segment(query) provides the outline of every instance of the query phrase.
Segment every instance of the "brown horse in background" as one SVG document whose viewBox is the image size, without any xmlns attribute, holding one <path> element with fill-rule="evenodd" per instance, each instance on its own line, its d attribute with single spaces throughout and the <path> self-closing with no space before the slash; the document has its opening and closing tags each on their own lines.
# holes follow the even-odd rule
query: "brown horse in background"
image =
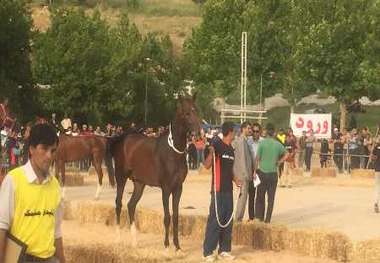
<svg viewBox="0 0 380 263">
<path fill-rule="evenodd" d="M 10 129 L 11 130 L 13 129 L 16 122 L 16 120 L 12 114 L 9 108 L 7 99 L 5 99 L 3 103 L 0 104 L 0 129 L 4 127 L 6 127 Z"/>
<path fill-rule="evenodd" d="M 105 160 L 106 165 L 111 186 L 115 186 L 114 172 L 112 162 L 112 157 L 109 151 L 108 141 L 109 139 L 105 137 L 93 135 L 77 136 L 73 136 L 62 134 L 59 137 L 59 143 L 56 154 L 55 163 L 56 170 L 55 168 L 56 177 L 59 178 L 59 171 L 61 171 L 61 180 L 64 191 L 65 179 L 65 163 L 70 162 L 89 159 L 92 161 L 98 176 L 98 185 L 95 197 L 95 199 L 98 199 L 102 189 L 103 172 L 102 171 L 102 161 Z"/>
<path fill-rule="evenodd" d="M 120 226 L 120 216 L 122 205 L 122 198 L 126 182 L 128 178 L 132 180 L 134 185 L 133 193 L 128 203 L 128 208 L 132 237 L 133 246 L 137 244 L 136 235 L 136 230 L 134 222 L 135 208 L 143 193 L 145 185 L 160 187 L 162 190 L 162 199 L 164 210 L 165 240 L 164 243 L 165 247 L 169 247 L 169 231 L 170 221 L 169 198 L 172 194 L 173 226 L 173 242 L 178 251 L 180 248 L 178 237 L 178 216 L 179 204 L 182 192 L 182 185 L 187 175 L 188 170 L 186 160 L 187 132 L 191 131 L 200 132 L 200 123 L 195 104 L 195 94 L 194 97 L 179 98 L 174 119 L 169 127 L 169 131 L 158 138 L 151 138 L 138 134 L 126 134 L 118 140 L 111 143 L 111 151 L 113 155 L 115 163 L 115 174 L 117 186 L 116 209 L 117 224 Z"/>
<path fill-rule="evenodd" d="M 0 188 L 2 183 L 2 181 L 4 180 L 5 174 L 6 176 L 5 170 L 0 163 Z"/>
</svg>

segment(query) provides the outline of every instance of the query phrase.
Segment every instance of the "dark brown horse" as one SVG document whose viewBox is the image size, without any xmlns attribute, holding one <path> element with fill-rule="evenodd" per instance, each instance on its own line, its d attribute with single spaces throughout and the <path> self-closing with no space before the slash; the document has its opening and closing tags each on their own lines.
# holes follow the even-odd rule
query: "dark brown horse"
<svg viewBox="0 0 380 263">
<path fill-rule="evenodd" d="M 186 177 L 188 170 L 186 162 L 186 136 L 189 131 L 200 132 L 200 122 L 194 101 L 196 96 L 192 97 L 180 98 L 178 100 L 176 113 L 167 133 L 158 138 L 149 138 L 139 134 L 132 134 L 126 135 L 121 139 L 113 143 L 111 149 L 115 163 L 115 174 L 117 186 L 116 209 L 117 224 L 120 225 L 120 216 L 122 205 L 122 198 L 126 182 L 128 178 L 132 180 L 134 185 L 133 193 L 128 203 L 128 210 L 133 241 L 132 239 L 133 246 L 137 244 L 136 237 L 136 230 L 134 222 L 135 208 L 143 193 L 145 185 L 160 187 L 162 190 L 162 197 L 164 212 L 165 238 L 164 246 L 169 247 L 169 231 L 170 221 L 169 198 L 172 194 L 173 226 L 173 241 L 177 250 L 180 249 L 178 237 L 178 214 L 179 204 L 182 192 L 182 185 Z"/>
<path fill-rule="evenodd" d="M 61 179 L 63 190 L 65 190 L 64 186 L 65 182 L 65 163 L 68 162 L 90 159 L 94 166 L 98 176 L 98 185 L 95 197 L 95 199 L 98 199 L 101 192 L 102 186 L 103 173 L 101 168 L 103 159 L 105 161 L 111 186 L 115 185 L 113 165 L 112 164 L 112 157 L 109 152 L 108 141 L 109 139 L 105 137 L 93 135 L 77 136 L 72 136 L 61 134 L 59 137 L 59 143 L 55 159 L 56 173 L 57 178 L 59 178 L 59 171 L 61 171 Z"/>
</svg>

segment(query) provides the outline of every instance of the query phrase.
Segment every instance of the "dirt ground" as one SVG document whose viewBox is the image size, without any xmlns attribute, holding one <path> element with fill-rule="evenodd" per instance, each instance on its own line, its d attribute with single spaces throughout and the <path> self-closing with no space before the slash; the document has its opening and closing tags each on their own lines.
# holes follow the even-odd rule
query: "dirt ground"
<svg viewBox="0 0 380 263">
<path fill-rule="evenodd" d="M 342 232 L 354 241 L 366 240 L 380 237 L 379 219 L 380 215 L 373 212 L 373 204 L 374 192 L 372 188 L 373 179 L 363 178 L 348 178 L 342 175 L 337 178 L 314 178 L 300 177 L 294 178 L 294 188 L 278 188 L 272 220 L 272 224 L 282 224 L 294 229 L 299 228 L 307 228 L 333 230 Z M 207 215 L 210 201 L 210 175 L 206 173 L 200 174 L 196 171 L 191 171 L 185 181 L 180 207 L 180 214 Z M 81 187 L 68 187 L 66 191 L 66 199 L 71 200 L 84 200 L 93 199 L 96 190 L 95 177 L 85 176 L 86 185 Z M 147 208 L 162 211 L 161 193 L 160 189 L 147 187 L 141 200 L 138 205 Z M 105 187 L 99 201 L 114 205 L 115 190 L 109 187 Z M 132 183 L 128 181 L 124 197 L 124 206 L 131 195 Z M 235 197 L 238 193 L 238 189 L 234 189 Z"/>
<path fill-rule="evenodd" d="M 108 261 L 103 254 L 108 255 L 113 252 L 125 259 L 121 262 L 190 262 L 188 263 L 202 262 L 202 240 L 192 240 L 181 237 L 181 244 L 183 251 L 180 253 L 175 253 L 174 248 L 165 249 L 163 245 L 163 236 L 142 233 L 138 233 L 138 248 L 133 248 L 130 243 L 131 237 L 129 231 L 124 228 L 121 232 L 121 237 L 119 240 L 116 227 L 107 227 L 103 225 L 95 224 L 91 224 L 81 225 L 74 221 L 64 221 L 63 227 L 64 241 L 67 245 L 66 252 L 68 259 L 68 263 L 81 262 L 80 257 L 85 257 L 90 258 L 90 262 L 111 262 L 111 258 Z M 233 246 L 233 253 L 237 258 L 236 262 L 275 263 L 279 262 L 286 263 L 332 263 L 336 261 L 301 256 L 287 251 L 276 252 L 268 251 L 254 250 L 250 248 L 241 246 Z M 86 249 L 81 250 L 81 247 L 85 245 Z M 72 252 L 77 249 L 76 253 Z M 74 254 L 78 256 L 71 256 Z M 112 262 L 115 262 L 113 258 Z"/>
</svg>

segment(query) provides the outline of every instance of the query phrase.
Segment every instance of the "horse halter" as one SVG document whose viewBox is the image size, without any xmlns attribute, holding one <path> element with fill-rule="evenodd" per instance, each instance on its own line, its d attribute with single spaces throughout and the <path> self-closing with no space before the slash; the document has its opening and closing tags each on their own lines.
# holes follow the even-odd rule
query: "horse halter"
<svg viewBox="0 0 380 263">
<path fill-rule="evenodd" d="M 184 151 L 179 151 L 174 145 L 174 141 L 172 135 L 171 122 L 169 125 L 168 145 L 177 153 L 179 154 L 183 154 L 185 153 L 185 149 Z"/>
</svg>

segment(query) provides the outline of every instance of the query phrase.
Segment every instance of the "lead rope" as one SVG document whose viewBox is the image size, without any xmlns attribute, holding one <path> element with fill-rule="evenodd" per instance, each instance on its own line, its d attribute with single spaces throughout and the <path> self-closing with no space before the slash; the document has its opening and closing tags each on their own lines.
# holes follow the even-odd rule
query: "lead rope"
<svg viewBox="0 0 380 263">
<path fill-rule="evenodd" d="M 238 201 L 241 194 L 241 190 L 237 199 L 236 197 L 236 202 L 232 213 L 230 218 L 226 224 L 221 224 L 218 213 L 216 188 L 216 184 L 215 159 L 215 153 L 213 153 L 213 163 L 214 167 L 213 171 L 214 181 L 214 195 L 215 211 L 217 222 L 220 228 L 227 228 L 232 221 L 236 210 Z"/>
</svg>

